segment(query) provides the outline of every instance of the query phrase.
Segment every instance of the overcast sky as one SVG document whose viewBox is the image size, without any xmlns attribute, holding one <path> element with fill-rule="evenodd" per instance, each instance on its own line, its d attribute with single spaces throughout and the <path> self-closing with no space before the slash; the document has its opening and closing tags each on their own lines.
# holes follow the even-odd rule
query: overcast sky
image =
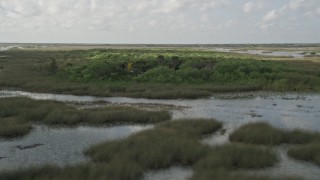
<svg viewBox="0 0 320 180">
<path fill-rule="evenodd" d="M 320 43 L 320 0 L 0 0 L 0 42 L 70 43 Z"/>
</svg>

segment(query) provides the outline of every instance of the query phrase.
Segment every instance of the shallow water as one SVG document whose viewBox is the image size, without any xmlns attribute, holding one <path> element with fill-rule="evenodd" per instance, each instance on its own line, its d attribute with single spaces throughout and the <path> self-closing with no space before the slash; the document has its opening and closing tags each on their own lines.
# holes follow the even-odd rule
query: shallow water
<svg viewBox="0 0 320 180">
<path fill-rule="evenodd" d="M 192 170 L 189 166 L 189 168 L 185 167 L 171 167 L 171 168 L 159 170 L 153 171 L 149 171 L 146 173 L 145 174 L 143 180 L 183 180 L 191 178 L 192 174 Z"/>
<path fill-rule="evenodd" d="M 279 163 L 272 167 L 260 170 L 255 171 L 251 171 L 250 173 L 259 175 L 280 176 L 285 176 L 289 174 L 292 176 L 306 177 L 307 179 L 314 180 L 318 180 L 320 176 L 320 168 L 311 163 L 303 161 L 296 160 L 290 157 L 288 157 L 287 153 L 288 147 L 286 146 L 280 146 L 275 148 L 275 150 L 277 153 L 279 157 Z"/>
<path fill-rule="evenodd" d="M 117 97 L 102 97 L 61 95 L 38 93 L 33 93 L 18 91 L 0 91 L 0 97 L 5 97 L 22 96 L 40 100 L 53 100 L 71 103 L 83 103 L 87 102 L 94 103 L 108 102 L 108 104 L 124 105 L 147 104 L 154 104 L 176 106 L 187 108 L 174 108 L 170 109 L 174 119 L 187 118 L 214 118 L 222 122 L 225 133 L 218 132 L 203 139 L 202 142 L 212 146 L 217 146 L 228 142 L 228 136 L 232 131 L 240 126 L 249 122 L 265 121 L 277 127 L 287 129 L 293 129 L 297 128 L 314 131 L 320 131 L 320 94 L 294 93 L 279 93 L 257 92 L 240 93 L 218 94 L 209 99 L 187 100 L 159 100 L 141 99 Z M 314 179 L 315 176 L 319 176 L 320 168 L 312 164 L 299 162 L 286 157 L 284 151 L 277 151 L 281 158 L 281 162 L 277 167 L 255 172 L 264 173 L 274 175 L 280 174 L 287 175 L 300 175 L 309 179 Z M 81 153 L 87 146 L 75 145 L 87 143 L 77 136 L 84 137 L 88 135 L 80 131 L 73 136 L 70 136 L 69 141 L 75 140 L 73 145 L 80 148 L 74 149 L 69 146 L 60 146 L 61 151 L 65 151 L 69 153 L 80 154 L 73 156 L 76 158 L 68 160 L 61 158 L 53 162 L 59 164 L 69 164 L 80 162 L 76 159 L 85 160 Z M 184 179 L 192 174 L 191 168 L 173 167 L 169 169 L 147 172 L 145 178 L 148 179 L 166 179 L 170 178 L 175 179 L 180 178 Z M 103 137 L 98 135 L 90 136 L 90 145 L 114 137 L 114 133 L 118 133 L 116 129 Z M 19 144 L 26 145 L 43 142 L 28 141 L 24 144 L 18 141 L 9 142 L 14 146 Z M 24 162 L 31 162 L 36 158 L 31 153 Z M 35 139 L 43 132 L 39 131 L 38 134 L 34 134 Z M 58 143 L 53 142 L 51 146 L 59 146 Z M 8 159 L 1 159 L 0 164 L 4 161 L 8 161 Z M 60 139 L 64 139 L 64 135 L 60 135 Z M 39 149 L 47 147 L 40 145 Z M 0 140 L 0 147 L 4 144 Z M 0 157 L 6 155 L 0 153 Z M 300 168 L 296 172 L 294 168 Z M 52 161 L 46 160 L 45 161 L 52 163 Z M 131 125 L 126 127 L 130 129 Z M 15 165 L 8 168 L 17 166 Z"/>
<path fill-rule="evenodd" d="M 290 93 L 275 93 L 261 92 L 241 93 L 219 94 L 209 99 L 187 100 L 165 100 L 145 99 L 118 97 L 102 97 L 84 96 L 64 95 L 40 93 L 34 93 L 19 91 L 12 91 L 2 90 L 0 93 L 0 97 L 15 97 L 20 96 L 27 97 L 38 100 L 53 100 L 71 103 L 100 102 L 107 102 L 113 104 L 119 105 L 123 104 L 127 105 L 142 104 L 150 104 L 169 105 L 187 108 L 172 109 L 173 119 L 186 118 L 214 118 L 223 122 L 226 128 L 229 132 L 245 123 L 257 121 L 266 121 L 277 127 L 288 129 L 298 128 L 316 131 L 320 131 L 320 94 Z"/>
<path fill-rule="evenodd" d="M 125 138 L 132 134 L 152 127 L 153 126 L 131 126 L 103 127 L 88 127 L 66 128 L 50 128 L 43 126 L 36 126 L 32 132 L 23 138 L 11 141 L 9 140 L 0 140 L 0 157 L 6 157 L 0 160 L 0 170 L 7 169 L 20 168 L 38 165 L 49 164 L 54 164 L 62 166 L 74 164 L 87 161 L 87 157 L 83 155 L 83 151 L 92 145 L 100 143 L 107 140 L 112 140 Z M 15 147 L 19 145 L 24 146 L 34 145 L 32 144 L 44 144 L 32 149 L 21 150 Z"/>
</svg>

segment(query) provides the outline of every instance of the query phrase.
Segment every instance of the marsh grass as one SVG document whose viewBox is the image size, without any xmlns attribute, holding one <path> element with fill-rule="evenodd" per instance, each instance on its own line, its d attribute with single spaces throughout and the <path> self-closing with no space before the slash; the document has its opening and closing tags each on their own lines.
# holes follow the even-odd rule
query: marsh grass
<svg viewBox="0 0 320 180">
<path fill-rule="evenodd" d="M 239 144 L 229 144 L 210 149 L 205 156 L 193 165 L 194 173 L 192 180 L 207 180 L 211 179 L 228 180 L 236 179 L 251 180 L 266 179 L 264 180 L 279 179 L 298 179 L 296 178 L 291 178 L 281 177 L 277 178 L 265 176 L 258 176 L 250 175 L 243 172 L 246 170 L 251 170 L 264 168 L 272 166 L 278 162 L 278 157 L 270 148 L 262 146 L 258 146 Z"/>
<path fill-rule="evenodd" d="M 199 137 L 203 136 L 204 135 L 210 134 L 216 131 L 222 127 L 222 123 L 217 121 L 213 119 L 203 119 L 199 118 L 201 119 L 181 119 L 173 121 L 167 122 L 162 123 L 158 125 L 161 128 L 165 128 L 170 129 L 181 132 L 182 133 L 187 133 L 188 136 Z"/>
<path fill-rule="evenodd" d="M 124 164 L 120 162 L 115 161 L 108 164 L 96 164 L 90 163 L 82 165 L 73 166 L 62 168 L 54 166 L 34 167 L 25 169 L 21 169 L 3 172 L 0 172 L 1 180 L 49 180 L 47 179 L 56 180 L 103 180 L 108 179 L 106 180 L 133 179 L 138 179 L 143 175 L 143 170 L 138 165 L 128 162 Z"/>
<path fill-rule="evenodd" d="M 20 137 L 28 133 L 32 130 L 32 126 L 31 125 L 27 123 L 23 123 L 19 122 L 20 121 L 15 118 L 0 118 L 0 140 L 1 138 L 6 139 L 10 139 Z"/>
<path fill-rule="evenodd" d="M 195 170 L 221 169 L 219 168 L 232 170 L 241 169 L 257 169 L 262 168 L 269 167 L 275 164 L 278 160 L 276 154 L 270 149 L 266 147 L 261 147 L 249 145 L 231 144 L 233 145 L 226 145 L 214 148 L 210 151 L 206 157 L 195 164 Z"/>
<path fill-rule="evenodd" d="M 170 120 L 171 116 L 168 111 L 148 111 L 127 107 L 110 107 L 98 109 L 84 110 L 86 109 L 78 109 L 60 102 L 48 101 L 38 101 L 25 98 L 3 98 L 0 102 L 0 116 L 1 120 L 0 137 L 10 137 L 10 136 L 27 134 L 31 129 L 30 123 L 42 124 L 54 126 L 67 126 L 90 125 L 90 126 L 103 125 L 137 124 L 158 123 L 163 121 Z M 7 130 L 10 128 L 11 131 Z"/>
<path fill-rule="evenodd" d="M 126 139 L 121 140 L 109 141 L 92 147 L 85 153 L 91 157 L 92 162 L 83 165 L 61 168 L 54 166 L 48 166 L 0 172 L 1 180 L 34 180 L 55 179 L 70 180 L 108 179 L 112 180 L 125 179 L 141 179 L 145 171 L 149 169 L 155 169 L 168 167 L 174 165 L 191 165 L 206 154 L 208 147 L 200 143 L 199 138 L 205 134 L 212 133 L 220 128 L 221 124 L 213 120 L 195 119 L 191 120 L 180 120 L 172 123 L 168 122 L 156 125 L 154 129 L 147 130 L 133 135 Z"/>
<path fill-rule="evenodd" d="M 273 178 L 262 176 L 252 176 L 240 170 L 261 168 L 271 166 L 277 161 L 277 157 L 269 148 L 249 145 L 234 144 L 213 148 L 208 147 L 200 142 L 202 136 L 208 134 L 213 133 L 221 127 L 221 123 L 214 120 L 198 119 L 186 119 L 168 122 L 159 123 L 152 129 L 146 130 L 132 135 L 126 139 L 109 141 L 93 146 L 84 153 L 91 157 L 91 162 L 81 165 L 61 168 L 54 166 L 48 166 L 7 171 L 0 172 L 1 180 L 45 180 L 50 179 L 75 180 L 104 179 L 116 180 L 121 179 L 141 179 L 146 171 L 152 169 L 160 169 L 170 167 L 176 165 L 193 166 L 195 173 L 192 179 L 202 180 L 211 179 L 231 180 L 232 179 L 241 179 L 284 180 L 295 179 L 293 178 Z"/>
<path fill-rule="evenodd" d="M 221 127 L 221 124 L 212 120 L 206 120 L 200 119 L 198 120 L 182 120 L 160 124 L 155 127 L 155 129 L 144 131 L 134 135 L 124 140 L 109 141 L 95 146 L 89 149 L 86 154 L 90 156 L 94 162 L 108 162 L 114 159 L 123 159 L 123 161 L 129 161 L 137 163 L 146 169 L 152 169 L 165 168 L 176 164 L 179 165 L 191 165 L 204 155 L 208 147 L 203 145 L 199 142 L 199 138 L 204 134 L 213 133 Z"/>
<path fill-rule="evenodd" d="M 189 99 L 206 98 L 211 96 L 211 93 L 208 91 L 199 90 L 191 89 L 178 89 L 178 88 L 173 90 L 153 91 L 146 91 L 142 93 L 135 93 L 134 92 L 133 97 L 141 97 L 151 99 Z"/>
<path fill-rule="evenodd" d="M 303 178 L 295 177 L 276 177 L 257 175 L 249 175 L 249 174 L 242 171 L 231 171 L 224 169 L 210 169 L 212 170 L 200 171 L 196 171 L 191 180 L 216 180 L 262 180 L 300 180 Z"/>
<path fill-rule="evenodd" d="M 233 132 L 229 137 L 230 141 L 234 142 L 238 142 L 250 144 L 267 145 L 277 145 L 285 143 L 292 144 L 306 144 L 316 140 L 320 138 L 320 133 L 308 132 L 300 130 L 287 131 L 276 128 L 266 123 L 262 122 L 258 122 L 256 123 L 250 123 L 241 127 Z"/>
<path fill-rule="evenodd" d="M 319 167 L 320 165 L 320 142 L 317 142 L 309 144 L 305 145 L 302 145 L 290 148 L 288 151 L 288 155 L 294 158 L 299 160 L 308 161 L 317 164 Z"/>
</svg>

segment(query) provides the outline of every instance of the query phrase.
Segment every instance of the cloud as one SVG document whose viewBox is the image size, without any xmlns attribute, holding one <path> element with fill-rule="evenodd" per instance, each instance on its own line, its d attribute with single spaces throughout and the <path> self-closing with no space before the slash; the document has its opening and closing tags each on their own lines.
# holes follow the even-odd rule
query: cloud
<svg viewBox="0 0 320 180">
<path fill-rule="evenodd" d="M 272 10 L 268 12 L 263 18 L 264 21 L 272 21 L 278 18 L 279 14 L 280 13 L 276 10 Z"/>
<path fill-rule="evenodd" d="M 215 41 L 215 39 L 231 38 L 230 34 L 234 34 L 238 37 L 245 38 L 249 26 L 251 31 L 259 32 L 262 28 L 266 31 L 276 28 L 283 29 L 292 22 L 298 24 L 292 28 L 298 27 L 302 24 L 307 24 L 311 30 L 319 28 L 316 19 L 320 14 L 320 0 L 287 0 L 279 2 L 264 0 L 151 0 L 31 0 L 0 0 L 0 41 L 7 38 L 20 40 L 15 37 L 24 37 L 32 40 L 33 34 L 39 35 L 44 34 L 44 41 L 53 37 L 63 37 L 62 39 L 70 40 L 69 36 L 72 35 L 80 40 L 85 38 L 84 34 L 95 37 L 94 41 L 103 41 L 102 35 L 106 37 L 106 41 L 110 39 L 126 42 L 126 38 L 134 40 L 159 38 L 154 41 L 180 41 L 184 40 L 197 41 L 196 37 L 205 41 Z M 13 35 L 4 37 L 4 33 Z"/>
<path fill-rule="evenodd" d="M 263 8 L 264 1 L 260 1 L 256 2 L 258 1 L 253 2 L 255 1 L 252 1 L 248 2 L 244 4 L 242 10 L 243 8 L 243 12 L 247 13 L 251 13 L 252 12 Z"/>
<path fill-rule="evenodd" d="M 306 1 L 307 0 L 293 0 L 291 1 L 290 1 L 288 5 L 287 5 L 290 10 L 296 10 L 302 7 Z"/>
</svg>

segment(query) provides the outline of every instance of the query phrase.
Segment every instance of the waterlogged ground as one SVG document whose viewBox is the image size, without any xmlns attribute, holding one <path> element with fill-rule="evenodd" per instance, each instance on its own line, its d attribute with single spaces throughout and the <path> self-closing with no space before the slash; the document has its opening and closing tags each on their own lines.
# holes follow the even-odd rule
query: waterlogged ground
<svg viewBox="0 0 320 180">
<path fill-rule="evenodd" d="M 269 93 L 265 92 L 245 93 L 218 94 L 209 99 L 187 100 L 156 100 L 115 97 L 108 98 L 87 96 L 60 95 L 24 92 L 20 91 L 0 91 L 0 97 L 6 97 L 23 96 L 40 100 L 52 100 L 61 101 L 74 104 L 78 106 L 87 108 L 108 105 L 128 105 L 146 108 L 151 108 L 168 107 L 173 115 L 173 119 L 188 118 L 214 118 L 224 123 L 224 130 L 203 139 L 202 142 L 213 146 L 228 143 L 228 135 L 235 129 L 249 122 L 266 121 L 274 126 L 286 129 L 294 129 L 296 128 L 313 131 L 320 131 L 320 94 L 286 93 Z M 0 169 L 14 168 L 26 164 L 34 164 L 53 163 L 61 165 L 72 164 L 86 161 L 86 158 L 80 153 L 91 145 L 109 139 L 125 138 L 131 134 L 153 126 L 119 126 L 121 127 L 103 128 L 92 128 L 84 127 L 74 128 L 50 129 L 43 127 L 38 127 L 30 134 L 22 139 L 11 141 L 0 140 L 0 157 L 7 157 L 0 160 Z M 262 170 L 250 172 L 256 174 L 304 176 L 307 179 L 317 179 L 320 175 L 320 168 L 312 164 L 291 159 L 285 154 L 287 146 L 281 146 L 274 149 L 278 152 L 281 162 L 274 167 Z M 163 170 L 146 172 L 145 179 L 186 179 L 192 175 L 192 170 L 188 167 L 173 167 Z M 18 145 L 30 145 L 36 143 L 46 144 L 33 149 L 21 150 L 14 147 Z"/>
</svg>

